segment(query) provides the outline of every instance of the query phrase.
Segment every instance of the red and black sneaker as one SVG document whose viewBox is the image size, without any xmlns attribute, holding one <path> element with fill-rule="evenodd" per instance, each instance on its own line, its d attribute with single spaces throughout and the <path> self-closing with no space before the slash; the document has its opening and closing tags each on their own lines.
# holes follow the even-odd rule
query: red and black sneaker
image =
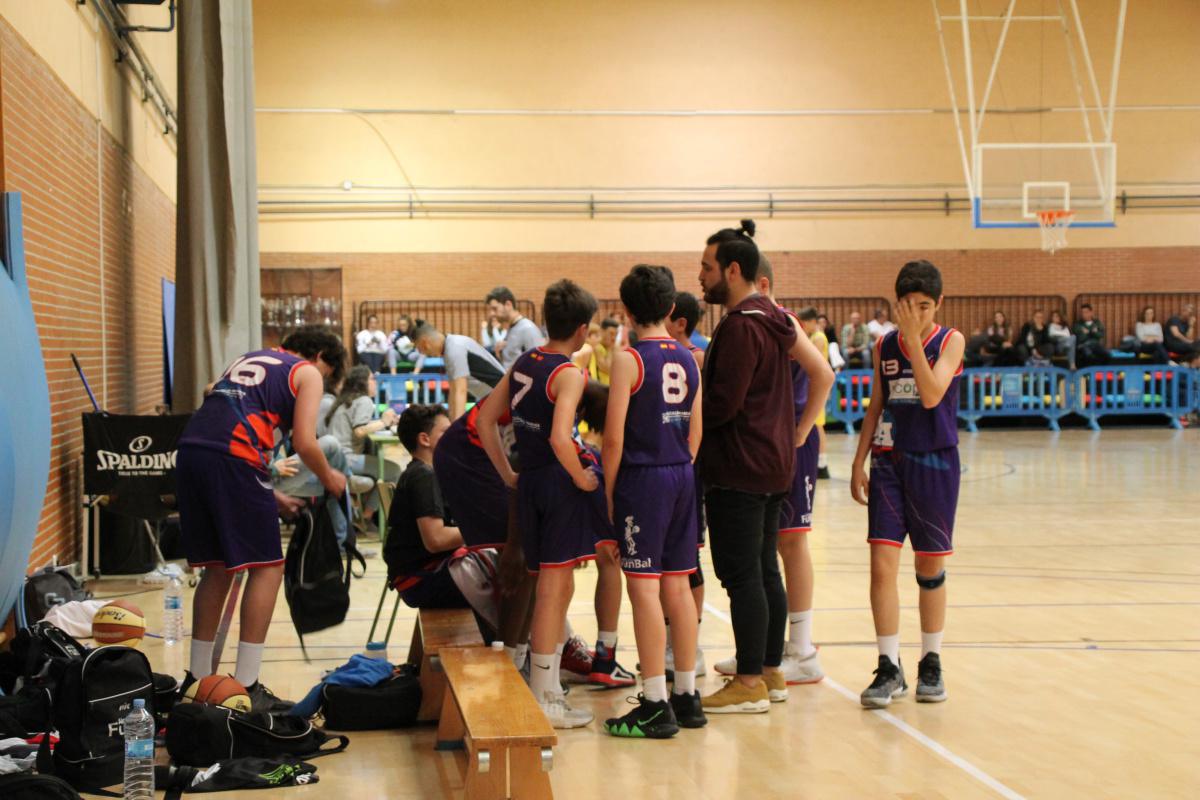
<svg viewBox="0 0 1200 800">
<path fill-rule="evenodd" d="M 620 665 L 615 658 L 615 650 L 608 650 L 601 641 L 597 646 L 588 680 L 590 684 L 611 688 L 629 687 L 636 684 L 636 676 Z"/>
<path fill-rule="evenodd" d="M 588 683 L 592 672 L 593 664 L 593 654 L 579 636 L 572 636 L 565 643 L 560 666 L 560 676 L 566 683 Z"/>
</svg>

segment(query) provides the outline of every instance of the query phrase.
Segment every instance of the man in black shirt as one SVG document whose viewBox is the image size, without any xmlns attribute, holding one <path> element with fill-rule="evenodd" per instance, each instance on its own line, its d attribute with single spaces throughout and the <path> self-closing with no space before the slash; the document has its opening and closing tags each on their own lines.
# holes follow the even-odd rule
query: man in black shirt
<svg viewBox="0 0 1200 800">
<path fill-rule="evenodd" d="M 398 590 L 406 604 L 415 608 L 473 608 L 479 617 L 495 626 L 497 618 L 493 588 L 488 576 L 495 574 L 496 551 L 466 552 L 459 529 L 455 527 L 444 504 L 432 464 L 433 450 L 450 423 L 445 407 L 438 405 L 410 405 L 398 421 L 398 436 L 413 459 L 398 482 L 388 517 L 388 536 L 384 549 L 389 584 Z"/>
<path fill-rule="evenodd" d="M 1170 317 L 1165 324 L 1164 344 L 1170 353 L 1177 355 L 1180 362 L 1189 366 L 1200 366 L 1200 338 L 1195 330 L 1195 307 L 1191 304 L 1185 304 L 1178 315 Z"/>
</svg>

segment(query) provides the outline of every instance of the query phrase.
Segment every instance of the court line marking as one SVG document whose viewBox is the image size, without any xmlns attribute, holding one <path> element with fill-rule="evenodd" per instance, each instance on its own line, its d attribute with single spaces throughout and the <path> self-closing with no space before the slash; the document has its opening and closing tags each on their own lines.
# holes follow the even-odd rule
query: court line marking
<svg viewBox="0 0 1200 800">
<path fill-rule="evenodd" d="M 868 712 L 883 720 L 942 758 L 1009 800 L 1026 800 L 1023 796 L 994 778 L 975 765 L 963 758 L 909 724 L 882 709 L 876 709 Z M 821 683 L 857 704 L 860 704 L 859 696 L 826 675 Z M 731 616 L 705 601 L 704 607 L 709 613 L 732 627 Z"/>
</svg>

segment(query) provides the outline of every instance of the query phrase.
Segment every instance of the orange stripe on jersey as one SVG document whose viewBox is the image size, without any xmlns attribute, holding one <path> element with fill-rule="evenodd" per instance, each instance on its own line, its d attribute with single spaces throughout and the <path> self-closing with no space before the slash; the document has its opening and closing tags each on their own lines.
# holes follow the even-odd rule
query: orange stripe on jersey
<svg viewBox="0 0 1200 800">
<path fill-rule="evenodd" d="M 939 358 L 943 354 L 952 334 L 957 330 L 953 328 L 949 328 L 941 343 L 939 350 Z M 963 372 L 963 363 L 961 360 L 954 375 L 959 377 Z"/>
<path fill-rule="evenodd" d="M 557 367 L 551 372 L 546 381 L 545 391 L 548 400 L 552 403 L 556 403 L 556 398 L 552 389 L 553 383 L 555 379 L 562 370 L 572 368 L 578 369 L 572 362 L 568 360 Z M 580 372 L 584 375 L 585 381 L 588 377 L 586 371 L 580 369 Z"/>
<path fill-rule="evenodd" d="M 288 383 L 289 388 L 293 396 L 296 396 L 298 392 L 298 388 L 295 381 L 296 372 L 300 367 L 309 362 L 303 361 L 295 363 L 289 372 Z"/>
<path fill-rule="evenodd" d="M 631 394 L 635 394 L 639 391 L 643 384 L 645 375 L 645 369 L 643 359 L 635 348 L 630 347 L 625 350 L 632 354 L 635 359 L 637 367 L 637 377 L 631 389 Z"/>
</svg>

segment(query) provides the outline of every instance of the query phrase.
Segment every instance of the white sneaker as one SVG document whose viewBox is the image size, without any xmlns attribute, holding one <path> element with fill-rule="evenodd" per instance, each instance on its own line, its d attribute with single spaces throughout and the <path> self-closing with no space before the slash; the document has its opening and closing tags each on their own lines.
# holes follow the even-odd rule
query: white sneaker
<svg viewBox="0 0 1200 800">
<path fill-rule="evenodd" d="M 352 475 L 349 479 L 348 484 L 351 493 L 355 495 L 362 495 L 372 490 L 375 485 L 375 481 L 371 478 L 367 476 L 357 475 Z"/>
<path fill-rule="evenodd" d="M 824 677 L 824 673 L 819 660 L 819 653 L 815 649 L 810 655 L 802 658 L 790 642 L 785 645 L 784 657 L 781 664 L 781 668 L 787 683 L 791 685 L 810 684 L 820 682 Z"/>
<path fill-rule="evenodd" d="M 730 658 L 717 662 L 714 666 L 715 671 L 719 674 L 729 676 L 736 675 L 737 667 L 736 657 L 730 657 Z"/>
<path fill-rule="evenodd" d="M 566 701 L 565 695 L 547 692 L 544 696 L 540 706 L 552 726 L 557 729 L 571 729 L 586 726 L 593 720 L 594 715 L 589 711 L 572 707 Z"/>
</svg>

